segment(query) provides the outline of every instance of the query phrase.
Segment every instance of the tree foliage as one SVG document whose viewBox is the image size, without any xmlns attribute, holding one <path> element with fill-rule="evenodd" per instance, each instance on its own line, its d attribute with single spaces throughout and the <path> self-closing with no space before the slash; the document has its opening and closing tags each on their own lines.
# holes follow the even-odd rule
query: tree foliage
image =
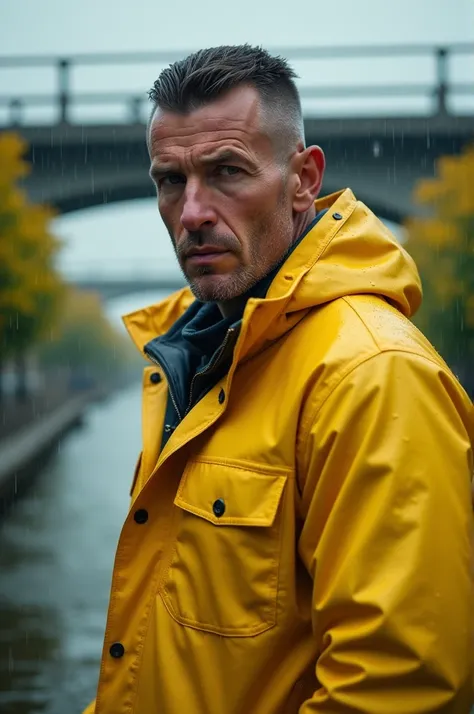
<svg viewBox="0 0 474 714">
<path fill-rule="evenodd" d="M 420 181 L 415 190 L 415 201 L 429 211 L 429 217 L 410 219 L 406 225 L 409 237 L 408 248 L 417 263 L 423 280 L 424 302 L 417 322 L 445 358 L 460 374 L 462 378 L 472 386 L 472 372 L 474 361 L 474 146 L 469 146 L 458 156 L 445 156 L 438 161 L 436 175 L 433 179 Z"/>
<path fill-rule="evenodd" d="M 55 259 L 61 244 L 52 233 L 51 224 L 54 213 L 49 207 L 31 204 L 18 184 L 30 172 L 30 166 L 24 158 L 27 145 L 16 133 L 6 132 L 0 135 L 0 378 L 2 365 L 8 358 L 16 362 L 18 375 L 17 396 L 25 393 L 25 354 L 35 352 L 43 368 L 55 373 L 59 370 L 65 375 L 89 385 L 114 374 L 120 376 L 131 361 L 131 351 L 125 343 L 125 338 L 114 330 L 104 313 L 100 299 L 97 295 L 78 291 L 63 283 L 55 267 Z"/>
<path fill-rule="evenodd" d="M 45 334 L 54 319 L 63 291 L 63 284 L 54 266 L 55 255 L 60 247 L 49 226 L 54 215 L 52 210 L 45 206 L 31 204 L 18 185 L 19 181 L 29 173 L 29 166 L 23 157 L 27 147 L 24 141 L 15 133 L 6 132 L 0 135 L 0 363 L 8 357 L 20 355 Z"/>
</svg>

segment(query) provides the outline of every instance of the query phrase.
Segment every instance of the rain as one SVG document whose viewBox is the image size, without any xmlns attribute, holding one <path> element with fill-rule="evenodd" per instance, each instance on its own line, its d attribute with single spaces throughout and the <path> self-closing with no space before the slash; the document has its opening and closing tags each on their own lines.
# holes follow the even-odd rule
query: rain
<svg viewBox="0 0 474 714">
<path fill-rule="evenodd" d="M 439 3 L 404 1 L 382 8 L 377 0 L 339 1 L 337 11 L 303 0 L 299 7 L 272 8 L 244 0 L 237 11 L 212 1 L 203 6 L 189 1 L 166 8 L 145 0 L 123 9 L 110 1 L 56 4 L 18 0 L 3 11 L 0 33 L 0 710 L 1 714 L 80 714 L 96 692 L 116 544 L 129 507 L 129 493 L 141 442 L 141 379 L 145 361 L 129 340 L 119 316 L 162 299 L 185 284 L 167 234 L 158 214 L 145 137 L 149 111 L 147 93 L 162 68 L 200 46 L 242 42 L 257 43 L 288 58 L 298 73 L 307 142 L 322 146 L 328 162 L 323 195 L 349 186 L 414 257 L 422 273 L 426 301 L 418 322 L 474 399 L 474 235 L 472 191 L 474 184 L 474 9 L 469 0 Z M 6 223 L 15 214 L 15 229 Z"/>
</svg>

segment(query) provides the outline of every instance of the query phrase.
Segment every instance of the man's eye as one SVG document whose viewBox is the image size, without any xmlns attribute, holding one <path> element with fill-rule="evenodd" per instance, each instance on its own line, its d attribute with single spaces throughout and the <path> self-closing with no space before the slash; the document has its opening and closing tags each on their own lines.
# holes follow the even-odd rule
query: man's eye
<svg viewBox="0 0 474 714">
<path fill-rule="evenodd" d="M 226 176 L 233 176 L 239 174 L 242 170 L 238 167 L 230 165 L 220 165 L 222 166 L 218 166 L 217 171 L 218 169 L 219 174 Z"/>
<path fill-rule="evenodd" d="M 162 177 L 159 182 L 159 186 L 173 185 L 177 185 L 185 182 L 185 178 L 183 175 L 175 173 L 176 174 L 170 174 Z"/>
</svg>

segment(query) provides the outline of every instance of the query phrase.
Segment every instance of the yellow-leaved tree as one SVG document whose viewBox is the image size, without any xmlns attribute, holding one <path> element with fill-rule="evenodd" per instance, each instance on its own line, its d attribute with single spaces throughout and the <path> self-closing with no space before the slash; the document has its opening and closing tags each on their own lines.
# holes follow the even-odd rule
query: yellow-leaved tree
<svg viewBox="0 0 474 714">
<path fill-rule="evenodd" d="M 5 361 L 11 357 L 16 361 L 19 376 L 17 394 L 23 397 L 25 393 L 25 357 L 35 344 L 53 324 L 63 289 L 63 284 L 54 266 L 54 260 L 60 244 L 52 234 L 50 226 L 54 213 L 50 208 L 30 203 L 17 183 L 29 172 L 29 164 L 23 159 L 27 146 L 20 136 L 12 132 L 0 133 L 0 375 Z"/>
<path fill-rule="evenodd" d="M 429 209 L 429 218 L 411 218 L 406 224 L 408 235 L 408 248 L 418 265 L 423 282 L 424 300 L 417 322 L 458 375 L 472 394 L 474 390 L 474 146 L 468 146 L 459 156 L 445 156 L 438 161 L 435 178 L 418 182 L 415 192 L 416 203 Z"/>
</svg>

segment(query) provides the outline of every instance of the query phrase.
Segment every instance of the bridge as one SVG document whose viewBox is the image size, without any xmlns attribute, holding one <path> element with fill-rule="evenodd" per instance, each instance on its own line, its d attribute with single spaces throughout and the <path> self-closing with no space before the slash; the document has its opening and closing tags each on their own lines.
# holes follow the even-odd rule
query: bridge
<svg viewBox="0 0 474 714">
<path fill-rule="evenodd" d="M 96 260 L 79 261 L 61 271 L 64 279 L 70 284 L 81 290 L 97 293 L 106 302 L 119 298 L 139 293 L 146 293 L 158 295 L 157 301 L 160 294 L 170 293 L 185 286 L 186 282 L 178 267 L 174 256 L 170 255 L 169 260 L 152 262 L 148 264 L 138 258 L 131 260 L 118 259 L 112 256 L 105 265 L 100 266 Z"/>
<path fill-rule="evenodd" d="M 412 200 L 413 187 L 419 178 L 433 176 L 436 160 L 443 154 L 458 153 L 474 135 L 474 83 L 461 81 L 468 62 L 472 68 L 474 49 L 473 44 L 459 44 L 446 47 L 419 45 L 328 48 L 309 47 L 268 49 L 286 57 L 308 80 L 299 84 L 304 112 L 307 143 L 320 143 L 329 159 L 324 188 L 326 194 L 350 185 L 357 195 L 383 218 L 397 222 L 418 211 Z M 154 196 L 154 188 L 148 176 L 148 157 L 145 142 L 145 129 L 148 109 L 145 91 L 80 91 L 77 78 L 82 70 L 93 77 L 105 69 L 122 75 L 126 66 L 132 74 L 147 67 L 149 88 L 163 66 L 184 56 L 185 52 L 143 52 L 123 55 L 102 54 L 61 57 L 0 57 L 0 92 L 6 75 L 17 77 L 23 72 L 28 75 L 38 70 L 50 72 L 55 90 L 47 92 L 25 92 L 15 79 L 16 89 L 0 95 L 0 129 L 18 129 L 29 143 L 33 171 L 24 184 L 32 200 L 51 203 L 62 213 L 114 202 Z M 104 106 L 121 110 L 111 120 L 78 120 L 81 111 L 104 110 Z M 364 76 L 366 83 L 325 81 L 331 65 L 337 67 L 341 77 Z M 50 112 L 47 122 L 31 120 L 32 113 L 46 109 Z M 338 102 L 353 105 L 349 110 L 329 108 Z M 413 74 L 421 74 L 424 82 L 413 82 Z M 471 102 L 467 109 L 458 108 L 460 101 Z M 396 80 L 401 74 L 404 80 L 401 84 Z"/>
<path fill-rule="evenodd" d="M 178 290 L 186 285 L 184 278 L 177 276 L 170 275 L 156 276 L 150 274 L 143 276 L 139 273 L 130 276 L 116 277 L 115 278 L 94 276 L 90 278 L 82 277 L 73 283 L 78 289 L 97 293 L 103 301 L 109 301 L 114 299 L 139 293 L 156 293 L 171 293 Z M 159 298 L 154 298 L 157 302 Z"/>
</svg>

